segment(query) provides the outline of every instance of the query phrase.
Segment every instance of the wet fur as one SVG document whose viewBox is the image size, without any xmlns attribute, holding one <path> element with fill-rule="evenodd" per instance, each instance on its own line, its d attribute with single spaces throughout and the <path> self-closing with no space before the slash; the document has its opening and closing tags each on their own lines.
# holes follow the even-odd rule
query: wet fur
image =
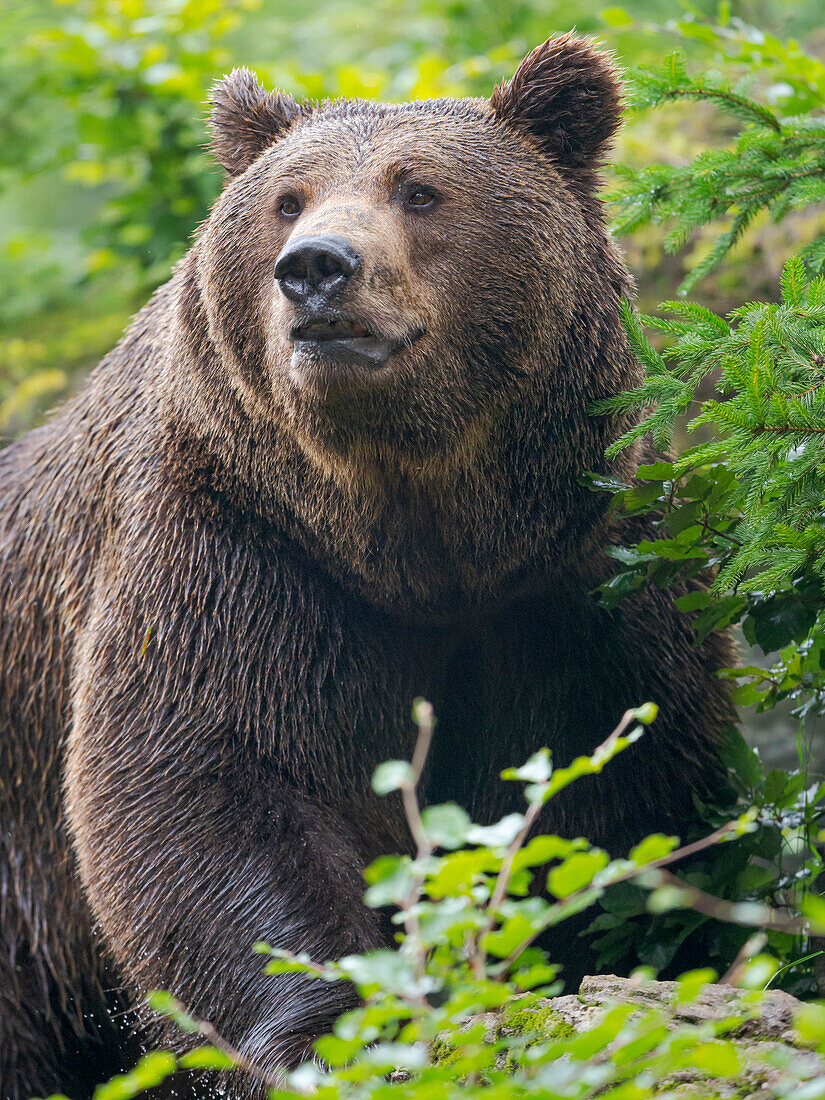
<svg viewBox="0 0 825 1100">
<path fill-rule="evenodd" d="M 588 415 L 590 402 L 640 379 L 619 321 L 619 301 L 633 289 L 604 227 L 594 187 L 598 162 L 619 118 L 618 85 L 608 61 L 588 44 L 567 37 L 542 46 L 492 99 L 387 105 L 341 101 L 309 106 L 261 89 L 245 70 L 214 91 L 214 149 L 231 177 L 190 252 L 78 395 L 56 417 L 0 454 L 0 818 L 0 1097 L 11 1100 L 62 1090 L 75 1098 L 135 1056 L 138 1022 L 128 1011 L 153 987 L 167 988 L 265 1068 L 298 1061 L 353 996 L 347 988 L 262 975 L 255 939 L 330 958 L 387 943 L 388 928 L 361 904 L 363 868 L 372 858 L 410 845 L 399 804 L 372 795 L 369 778 L 378 762 L 412 752 L 411 699 L 431 698 L 440 721 L 425 789 L 430 800 L 455 799 L 484 821 L 520 806 L 520 795 L 497 774 L 547 743 L 561 762 L 600 743 L 628 706 L 656 699 L 662 715 L 634 750 L 551 805 L 544 827 L 587 836 L 617 852 L 653 829 L 678 829 L 692 815 L 692 798 L 720 780 L 714 740 L 730 709 L 714 670 L 728 661 L 727 639 L 714 635 L 698 650 L 670 595 L 650 590 L 607 614 L 590 594 L 610 568 L 602 544 L 626 536 L 578 479 L 589 468 L 630 477 L 643 454 L 638 447 L 608 465 L 603 450 L 627 423 Z M 332 398 L 296 381 L 272 266 L 290 231 L 272 206 L 285 171 L 300 175 L 307 204 L 300 231 L 345 233 L 366 257 L 350 306 L 395 334 L 423 324 L 427 334 L 402 352 L 386 382 Z M 435 174 L 446 197 L 439 221 L 409 223 L 393 204 L 399 171 Z M 562 938 L 554 947 L 575 973 L 583 948 Z M 238 1077 L 231 1095 L 252 1095 Z"/>
</svg>

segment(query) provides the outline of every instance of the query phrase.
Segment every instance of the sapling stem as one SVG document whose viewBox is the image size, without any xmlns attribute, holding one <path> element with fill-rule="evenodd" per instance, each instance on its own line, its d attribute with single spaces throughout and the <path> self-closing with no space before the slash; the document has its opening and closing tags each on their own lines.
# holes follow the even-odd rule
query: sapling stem
<svg viewBox="0 0 825 1100">
<path fill-rule="evenodd" d="M 417 796 L 417 786 L 424 769 L 431 745 L 435 721 L 432 704 L 422 699 L 417 699 L 413 708 L 413 719 L 419 729 L 412 760 L 410 776 L 400 786 L 405 814 L 409 829 L 416 846 L 413 877 L 409 891 L 402 901 L 400 907 L 402 913 L 407 942 L 412 943 L 414 949 L 416 977 L 420 979 L 426 971 L 427 951 L 421 939 L 419 921 L 412 909 L 420 899 L 424 887 L 426 862 L 435 848 L 425 831 Z M 422 994 L 418 999 L 423 1006 L 426 1002 Z"/>
<path fill-rule="evenodd" d="M 188 1024 L 201 1036 L 233 1062 L 235 1066 L 271 1088 L 276 1088 L 282 1085 L 287 1072 L 284 1068 L 273 1073 L 267 1071 L 249 1059 L 228 1042 L 209 1021 L 193 1016 L 178 999 L 174 999 L 174 1014 L 179 1013 L 187 1017 Z"/>
<path fill-rule="evenodd" d="M 473 971 L 477 979 L 483 979 L 486 973 L 487 953 L 483 946 L 484 937 L 490 933 L 496 922 L 497 912 L 505 898 L 511 875 L 515 856 L 524 844 L 544 805 L 543 799 L 537 799 L 530 804 L 526 813 L 523 826 L 508 847 L 501 866 L 492 895 L 487 905 L 485 921 L 482 927 L 474 938 L 475 949 L 472 956 Z M 631 723 L 638 718 L 638 709 L 632 708 L 625 712 L 618 724 L 605 741 L 591 755 L 610 754 L 617 741 Z"/>
</svg>

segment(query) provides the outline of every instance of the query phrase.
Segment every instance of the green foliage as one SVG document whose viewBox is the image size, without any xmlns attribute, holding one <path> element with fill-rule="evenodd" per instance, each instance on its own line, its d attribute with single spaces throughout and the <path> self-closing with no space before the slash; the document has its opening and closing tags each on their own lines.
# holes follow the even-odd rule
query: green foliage
<svg viewBox="0 0 825 1100">
<path fill-rule="evenodd" d="M 825 792 L 825 784 L 809 779 L 803 770 L 765 769 L 757 753 L 734 730 L 728 730 L 723 750 L 736 800 L 732 805 L 698 807 L 708 828 L 725 828 L 731 820 L 750 820 L 750 831 L 736 843 L 699 852 L 679 871 L 682 884 L 734 904 L 752 904 L 796 914 L 805 906 L 811 884 L 823 870 L 821 851 L 811 842 L 819 831 L 820 800 Z M 641 964 L 658 972 L 685 957 L 698 958 L 722 975 L 745 948 L 751 934 L 746 926 L 719 921 L 712 911 L 688 898 L 688 908 L 672 908 L 651 917 L 650 897 L 640 885 L 628 882 L 606 893 L 599 903 L 603 911 L 589 925 L 602 970 L 621 973 Z M 773 982 L 800 997 L 817 993 L 811 970 L 813 959 L 808 937 L 793 929 L 766 925 L 764 943 L 784 968 Z M 641 862 L 657 858 L 657 846 L 673 838 L 648 838 L 635 858 Z M 689 843 L 701 834 L 685 838 Z"/>
<path fill-rule="evenodd" d="M 144 288 L 164 278 L 217 192 L 221 178 L 205 158 L 202 103 L 209 85 L 227 64 L 227 52 L 218 44 L 236 24 L 245 1 L 179 0 L 162 6 L 150 0 L 80 0 L 69 5 L 53 0 L 36 12 L 15 6 L 4 8 L 2 34 L 17 45 L 0 70 L 0 121 L 5 137 L 0 154 L 0 178 L 15 186 L 35 181 L 46 171 L 67 188 L 86 187 L 100 198 L 84 236 L 89 250 L 74 277 L 79 281 L 105 270 L 134 268 Z"/>
<path fill-rule="evenodd" d="M 384 793 L 400 789 L 417 851 L 412 856 L 384 856 L 366 870 L 368 905 L 393 908 L 398 947 L 327 961 L 258 943 L 254 949 L 266 958 L 266 975 L 302 974 L 321 982 L 349 981 L 356 987 L 362 1002 L 337 1020 L 332 1031 L 315 1042 L 317 1058 L 288 1073 L 267 1072 L 230 1048 L 206 1021 L 194 1020 L 170 994 L 153 993 L 150 1003 L 184 1029 L 211 1041 L 180 1058 L 162 1052 L 146 1056 L 134 1071 L 99 1087 L 94 1100 L 130 1098 L 181 1068 L 204 1067 L 242 1072 L 269 1086 L 271 1099 L 313 1095 L 337 1100 L 398 1095 L 410 1098 L 531 1095 L 574 1098 L 606 1093 L 617 1098 L 657 1096 L 682 1074 L 735 1089 L 747 1063 L 730 1037 L 759 1012 L 760 990 L 778 971 L 776 959 L 761 952 L 762 938 L 740 954 L 737 984 L 750 991 L 731 1001 L 729 1017 L 712 1023 L 689 1023 L 675 1017 L 716 975 L 708 969 L 684 975 L 672 1004 L 657 1008 L 617 1003 L 589 1028 L 578 1033 L 546 998 L 558 992 L 557 968 L 536 943 L 541 935 L 601 899 L 606 914 L 631 922 L 642 912 L 652 913 L 659 933 L 670 917 L 695 904 L 697 894 L 716 919 L 736 921 L 746 941 L 756 927 L 806 928 L 761 904 L 731 904 L 696 889 L 697 867 L 677 878 L 667 868 L 691 852 L 705 852 L 715 845 L 737 856 L 727 865 L 753 869 L 751 839 L 759 833 L 755 809 L 739 814 L 686 850 L 675 837 L 650 836 L 623 858 L 614 858 L 583 840 L 533 834 L 540 809 L 577 776 L 599 772 L 643 734 L 642 723 L 656 720 L 651 704 L 626 713 L 616 730 L 594 753 L 557 770 L 547 749 L 502 777 L 523 784 L 527 809 L 484 827 L 452 804 L 419 809 L 415 791 L 433 731 L 432 712 L 418 704 L 420 738 L 412 764 L 394 761 L 379 768 L 373 786 Z M 757 1072 L 773 1072 L 763 1096 L 791 1100 L 813 1071 L 803 1058 L 766 1049 Z M 825 1016 L 808 1010 L 799 1024 L 809 1046 L 825 1052 Z M 815 928 L 825 930 L 824 913 L 811 914 Z"/>
<path fill-rule="evenodd" d="M 764 713 L 787 701 L 799 722 L 800 770 L 764 770 L 757 756 L 737 743 L 730 772 L 739 796 L 759 807 L 758 827 L 735 852 L 705 856 L 684 875 L 696 886 L 727 897 L 805 909 L 823 864 L 818 848 L 823 788 L 807 776 L 804 737 L 825 710 L 825 278 L 817 274 L 825 257 L 825 236 L 820 232 L 784 266 L 776 301 L 751 301 L 720 316 L 698 301 L 665 301 L 660 316 L 638 316 L 626 302 L 623 317 L 631 344 L 646 370 L 640 387 L 602 402 L 596 411 L 641 410 L 642 421 L 609 450 L 613 454 L 649 433 L 656 448 L 667 451 L 685 428 L 702 441 L 640 468 L 634 485 L 622 485 L 598 475 L 588 478 L 594 490 L 612 492 L 612 510 L 649 518 L 657 534 L 636 545 L 611 547 L 617 571 L 599 592 L 608 608 L 648 584 L 677 589 L 677 605 L 691 620 L 698 645 L 709 633 L 739 623 L 747 641 L 767 658 L 722 673 L 735 682 L 734 702 Z M 706 100 L 725 110 L 737 127 L 729 147 L 700 155 L 685 167 L 660 164 L 626 176 L 631 183 L 619 198 L 620 229 L 648 220 L 669 225 L 668 247 L 679 248 L 696 230 L 729 214 L 730 225 L 681 286 L 684 294 L 725 257 L 760 210 L 768 210 L 775 221 L 825 198 L 825 70 L 818 62 L 772 44 L 772 61 L 788 102 L 804 100 L 811 113 L 787 117 L 748 96 L 718 73 L 689 75 L 682 55 L 672 55 L 661 68 L 636 74 L 637 102 L 653 107 L 668 99 Z M 639 959 L 658 965 L 668 962 L 697 915 L 658 918 L 639 935 L 630 926 L 643 905 L 636 890 L 628 887 L 594 925 L 605 932 L 601 959 L 608 965 L 632 944 Z M 792 968 L 794 989 L 812 988 L 805 943 L 771 933 L 771 948 L 782 958 L 802 960 Z M 708 959 L 718 965 L 735 943 L 728 931 L 705 929 Z M 724 820 L 724 811 L 705 806 L 706 821 Z M 703 28 L 709 39 L 721 38 L 720 28 Z"/>
<path fill-rule="evenodd" d="M 641 387 L 602 402 L 599 411 L 642 409 L 642 422 L 610 449 L 613 453 L 649 432 L 657 448 L 669 448 L 680 420 L 693 412 L 686 429 L 703 432 L 706 439 L 670 460 L 641 468 L 639 486 L 617 488 L 612 506 L 632 514 L 650 513 L 659 531 L 657 539 L 613 551 L 620 569 L 602 592 L 608 604 L 646 583 L 687 584 L 694 589 L 679 599 L 681 609 L 693 616 L 697 637 L 740 621 L 747 639 L 769 653 L 781 651 L 772 669 L 743 670 L 737 701 L 768 707 L 790 695 L 801 714 L 823 711 L 825 624 L 825 468 L 822 445 L 825 423 L 825 277 L 810 277 L 801 255 L 784 266 L 778 302 L 748 302 L 723 318 L 696 302 L 665 302 L 663 317 L 636 317 L 627 305 L 623 316 L 631 343 L 647 370 Z M 715 157 L 710 184 L 704 159 L 685 169 L 653 168 L 665 182 L 659 197 L 650 193 L 649 215 L 676 222 L 676 234 L 716 217 L 711 191 L 737 204 L 744 162 L 769 183 L 748 191 L 756 205 L 772 205 L 777 219 L 787 215 L 788 206 L 775 189 L 785 153 L 769 143 L 825 138 L 820 122 L 805 117 L 781 121 L 760 105 L 737 96 L 736 110 L 743 123 L 736 145 Z M 674 63 L 648 81 L 653 101 L 678 89 L 716 99 L 719 85 L 685 75 L 683 65 Z M 810 158 L 808 184 L 825 192 L 824 146 Z M 697 588 L 692 581 L 707 566 L 717 571 L 709 593 Z M 825 236 L 819 235 L 805 251 L 811 268 L 819 249 L 825 254 Z M 730 236 L 723 236 L 712 253 L 718 260 L 732 246 Z M 666 341 L 662 350 L 651 344 L 644 329 L 659 331 Z M 712 382 L 724 399 L 706 398 L 703 387 Z"/>
<path fill-rule="evenodd" d="M 808 279 L 798 256 L 787 265 L 782 280 L 782 300 L 777 303 L 750 303 L 732 312 L 727 321 L 694 303 L 664 302 L 665 318 L 624 316 L 631 342 L 648 370 L 640 389 L 603 402 L 601 408 L 652 407 L 640 425 L 610 449 L 614 453 L 649 430 L 657 447 L 669 447 L 677 420 L 695 405 L 698 387 L 711 375 L 726 400 L 703 399 L 699 413 L 687 424 L 690 432 L 704 425 L 712 429 L 711 438 L 682 452 L 675 461 L 641 469 L 646 488 L 616 498 L 628 511 L 643 511 L 655 503 L 663 512 L 661 544 L 640 546 L 640 551 L 672 561 L 691 561 L 694 566 L 673 571 L 690 577 L 711 560 L 719 567 L 713 594 L 733 589 L 742 596 L 775 592 L 807 578 L 805 608 L 816 616 L 815 582 L 825 579 L 824 457 L 820 437 L 825 431 L 825 278 Z M 666 332 L 671 342 L 662 354 L 648 342 L 640 325 Z M 779 636 L 770 651 L 792 639 Z M 698 595 L 691 610 L 699 610 Z"/>
<path fill-rule="evenodd" d="M 617 168 L 626 185 L 616 194 L 618 232 L 627 232 L 649 222 L 672 225 L 664 243 L 669 252 L 682 248 L 693 230 L 708 223 L 728 219 L 728 225 L 704 257 L 684 279 L 678 291 L 685 296 L 703 277 L 718 266 L 762 210 L 778 222 L 790 211 L 821 203 L 825 196 L 825 120 L 817 114 L 823 100 L 813 104 L 816 113 L 793 117 L 781 117 L 775 110 L 742 94 L 737 85 L 714 71 L 689 76 L 684 52 L 675 50 L 657 70 L 636 70 L 633 74 L 636 107 L 656 107 L 668 101 L 710 101 L 741 127 L 737 142 L 730 147 L 703 151 L 688 166 L 654 165 L 639 169 Z M 825 268 L 825 249 L 820 241 L 811 243 L 803 252 L 814 270 Z M 825 94 L 825 66 L 807 58 L 819 86 Z"/>
</svg>

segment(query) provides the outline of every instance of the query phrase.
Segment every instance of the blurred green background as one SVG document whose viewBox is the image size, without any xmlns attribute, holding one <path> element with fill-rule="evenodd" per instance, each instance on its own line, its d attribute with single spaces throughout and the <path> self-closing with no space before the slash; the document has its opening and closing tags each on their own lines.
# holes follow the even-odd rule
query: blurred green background
<svg viewBox="0 0 825 1100">
<path fill-rule="evenodd" d="M 625 67 L 657 61 L 679 45 L 698 66 L 732 72 L 750 93 L 763 95 L 787 116 L 825 99 L 825 68 L 809 59 L 825 58 L 824 0 L 705 0 L 689 5 L 672 0 L 627 0 L 623 7 L 585 0 L 573 6 L 561 0 L 302 0 L 6 0 L 0 16 L 0 444 L 35 424 L 76 387 L 90 368 L 117 340 L 130 316 L 170 271 L 222 183 L 204 148 L 204 103 L 210 83 L 237 64 L 249 65 L 269 85 L 314 98 L 341 95 L 400 99 L 440 95 L 487 94 L 529 49 L 554 33 L 576 29 L 599 36 Z M 721 311 L 753 298 L 775 299 L 781 264 L 822 225 L 822 215 L 807 209 L 777 225 L 757 223 L 716 275 L 700 284 L 696 298 Z M 646 114 L 630 111 L 615 156 L 624 163 L 687 162 L 699 149 L 726 141 L 728 124 L 710 106 L 693 104 Z M 707 246 L 717 230 L 698 235 L 677 255 L 665 254 L 662 229 L 648 227 L 623 240 L 645 310 L 673 294 L 686 268 Z M 763 729 L 757 715 L 752 731 L 771 763 L 795 754 L 795 726 L 774 712 Z"/>
<path fill-rule="evenodd" d="M 715 0 L 685 7 L 674 0 L 630 0 L 622 9 L 587 0 L 572 6 L 560 0 L 302 0 L 5 0 L 0 16 L 0 440 L 29 427 L 68 393 L 118 337 L 127 319 L 171 269 L 222 183 L 204 148 L 204 102 L 210 83 L 237 63 L 253 67 L 264 81 L 302 96 L 354 95 L 395 99 L 451 94 L 486 94 L 534 44 L 575 24 L 579 31 L 599 35 L 625 66 L 657 60 L 679 44 L 701 65 L 733 66 L 775 100 L 789 97 L 789 87 L 772 82 L 772 66 L 798 58 L 797 100 L 803 99 L 807 63 L 795 43 L 814 56 L 825 54 L 823 0 L 742 0 L 717 9 Z M 702 285 L 699 295 L 718 308 L 774 294 L 780 262 L 812 231 L 810 215 L 776 226 L 759 224 L 716 278 Z M 685 159 L 699 148 L 725 139 L 724 123 L 710 108 L 691 106 L 649 115 L 630 115 L 615 156 L 632 164 Z M 687 257 L 706 246 L 700 237 L 678 258 L 663 254 L 661 232 L 648 229 L 625 241 L 644 307 L 672 294 Z M 704 23 L 710 19 L 725 27 L 726 57 Z M 813 89 L 822 73 L 812 72 L 808 82 Z"/>
</svg>

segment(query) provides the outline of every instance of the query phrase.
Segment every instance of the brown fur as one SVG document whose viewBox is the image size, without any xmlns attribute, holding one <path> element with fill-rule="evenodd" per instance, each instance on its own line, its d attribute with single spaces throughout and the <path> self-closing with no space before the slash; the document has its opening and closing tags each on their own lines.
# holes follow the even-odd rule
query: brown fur
<svg viewBox="0 0 825 1100">
<path fill-rule="evenodd" d="M 627 706 L 656 699 L 662 715 L 637 747 L 551 806 L 545 827 L 585 834 L 617 851 L 654 828 L 677 828 L 692 814 L 691 797 L 719 779 L 713 743 L 730 710 L 714 670 L 726 660 L 726 642 L 715 635 L 698 650 L 668 594 L 650 590 L 608 615 L 590 595 L 610 566 L 599 546 L 623 535 L 578 477 L 588 468 L 632 476 L 639 448 L 607 465 L 603 450 L 628 423 L 587 414 L 591 401 L 639 381 L 617 312 L 630 281 L 603 225 L 594 172 L 620 116 L 617 79 L 604 55 L 568 36 L 541 46 L 491 99 L 386 105 L 345 101 L 299 106 L 238 70 L 214 92 L 214 150 L 232 176 L 190 252 L 73 401 L 52 421 L 0 454 L 0 659 L 4 673 L 0 704 L 0 1095 L 6 1100 L 61 1090 L 78 1097 L 132 1051 L 118 1012 L 154 987 L 168 988 L 263 1066 L 295 1062 L 353 996 L 346 988 L 264 976 L 249 946 L 257 939 L 328 958 L 386 943 L 387 930 L 360 902 L 365 863 L 410 844 L 397 802 L 374 797 L 369 778 L 380 760 L 411 755 L 410 701 L 418 694 L 433 699 L 440 721 L 425 792 L 431 800 L 454 798 L 486 821 L 518 805 L 520 795 L 497 774 L 547 743 L 562 762 L 602 741 Z M 348 386 L 333 371 L 294 360 L 288 334 L 297 314 L 272 277 L 275 260 L 293 234 L 344 236 L 364 258 L 342 301 L 351 318 L 408 343 L 380 370 L 353 370 Z M 426 215 L 408 211 L 399 197 L 409 179 L 438 189 L 441 205 Z M 295 222 L 278 213 L 283 193 L 299 193 L 304 210 Z M 557 942 L 575 970 L 578 947 Z"/>
</svg>

